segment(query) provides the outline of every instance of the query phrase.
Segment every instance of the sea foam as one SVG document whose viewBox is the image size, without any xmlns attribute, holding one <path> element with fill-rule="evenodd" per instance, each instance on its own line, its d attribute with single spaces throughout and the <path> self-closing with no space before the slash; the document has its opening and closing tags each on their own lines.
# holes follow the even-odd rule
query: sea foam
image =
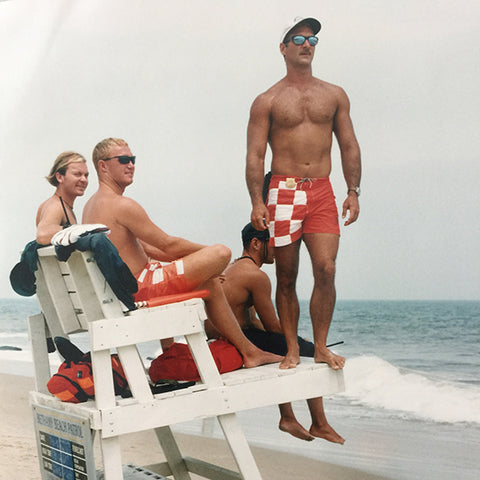
<svg viewBox="0 0 480 480">
<path fill-rule="evenodd" d="M 348 360 L 344 369 L 346 388 L 344 396 L 352 402 L 361 404 L 365 406 L 397 411 L 399 415 L 405 415 L 417 418 L 439 422 L 454 423 L 459 422 L 480 423 L 480 387 L 471 385 L 465 385 L 431 377 L 424 373 L 401 369 L 376 356 L 360 356 Z"/>
</svg>

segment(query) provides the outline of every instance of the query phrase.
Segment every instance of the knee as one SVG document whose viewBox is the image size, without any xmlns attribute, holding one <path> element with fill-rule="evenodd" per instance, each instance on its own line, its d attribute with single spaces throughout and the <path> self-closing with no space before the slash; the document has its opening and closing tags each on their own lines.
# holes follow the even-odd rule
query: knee
<svg viewBox="0 0 480 480">
<path fill-rule="evenodd" d="M 335 261 L 331 260 L 326 260 L 318 264 L 313 266 L 314 276 L 315 280 L 325 282 L 331 281 L 335 278 L 336 266 Z"/>
<path fill-rule="evenodd" d="M 293 272 L 277 272 L 277 288 L 281 291 L 288 291 L 295 290 L 296 286 L 296 279 L 297 275 Z"/>
<path fill-rule="evenodd" d="M 209 248 L 211 249 L 212 253 L 219 262 L 225 264 L 225 267 L 230 262 L 231 256 L 232 254 L 230 249 L 224 245 L 220 244 L 217 244 L 210 247 Z"/>
</svg>

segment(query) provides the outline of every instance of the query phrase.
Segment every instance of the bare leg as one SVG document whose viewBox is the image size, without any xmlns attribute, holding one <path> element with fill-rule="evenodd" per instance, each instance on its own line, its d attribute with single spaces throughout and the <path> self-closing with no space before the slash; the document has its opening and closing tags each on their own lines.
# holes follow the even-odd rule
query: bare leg
<svg viewBox="0 0 480 480">
<path fill-rule="evenodd" d="M 215 328 L 237 348 L 243 357 L 245 367 L 249 368 L 264 364 L 280 362 L 282 357 L 259 349 L 248 340 L 243 333 L 227 301 L 218 277 L 224 270 L 228 263 L 231 254 L 229 249 L 222 245 L 215 245 L 201 250 L 183 258 L 185 278 L 190 288 L 194 289 L 199 287 L 208 289 L 210 293 L 205 299 L 206 311 Z"/>
<path fill-rule="evenodd" d="M 205 298 L 205 303 L 207 314 L 217 330 L 231 342 L 238 349 L 242 356 L 244 361 L 244 366 L 248 368 L 258 366 L 263 364 L 280 362 L 284 357 L 261 350 L 254 345 L 246 338 L 237 321 L 227 301 L 219 279 L 213 279 L 201 285 L 210 291 L 209 297 Z"/>
<path fill-rule="evenodd" d="M 287 354 L 279 366 L 282 369 L 294 368 L 300 362 L 297 334 L 299 311 L 298 299 L 296 293 L 296 280 L 298 272 L 299 255 L 299 251 L 301 240 L 287 246 L 275 248 L 275 256 L 277 283 L 276 298 L 276 304 L 279 317 L 286 341 L 287 347 Z"/>
<path fill-rule="evenodd" d="M 315 349 L 315 354 L 314 359 L 316 363 L 324 362 L 328 363 L 333 369 L 340 369 L 344 367 L 345 363 L 345 358 L 335 354 L 326 348 L 326 342 L 335 304 L 336 294 L 334 282 L 335 276 L 335 263 L 339 242 L 339 236 L 334 234 L 304 234 L 304 240 L 309 252 L 312 262 L 314 277 L 314 287 L 310 304 L 310 312 L 313 329 Z"/>
<path fill-rule="evenodd" d="M 307 431 L 298 421 L 295 416 L 293 410 L 291 403 L 284 404 L 280 404 L 279 407 L 281 418 L 279 424 L 279 428 L 280 430 L 290 434 L 295 437 L 303 440 L 310 441 L 314 440 L 315 436 Z"/>
<path fill-rule="evenodd" d="M 310 412 L 312 420 L 312 424 L 309 431 L 311 435 L 321 438 L 334 443 L 344 444 L 345 439 L 342 437 L 331 427 L 326 418 L 324 410 L 322 397 L 316 397 L 318 398 L 308 399 L 307 402 Z"/>
</svg>

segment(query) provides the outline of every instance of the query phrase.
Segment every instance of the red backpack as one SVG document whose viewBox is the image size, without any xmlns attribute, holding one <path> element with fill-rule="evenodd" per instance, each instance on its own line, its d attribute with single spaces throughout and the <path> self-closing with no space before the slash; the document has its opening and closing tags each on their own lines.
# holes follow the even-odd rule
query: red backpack
<svg viewBox="0 0 480 480">
<path fill-rule="evenodd" d="M 48 391 L 64 402 L 79 403 L 84 402 L 94 397 L 94 387 L 92 367 L 90 353 L 85 354 L 68 340 L 62 337 L 55 337 L 55 343 L 59 352 L 66 360 L 60 366 L 57 373 L 53 375 L 47 384 Z M 114 385 L 116 395 L 129 396 L 130 393 L 125 374 L 117 354 L 113 354 L 111 357 Z"/>
</svg>

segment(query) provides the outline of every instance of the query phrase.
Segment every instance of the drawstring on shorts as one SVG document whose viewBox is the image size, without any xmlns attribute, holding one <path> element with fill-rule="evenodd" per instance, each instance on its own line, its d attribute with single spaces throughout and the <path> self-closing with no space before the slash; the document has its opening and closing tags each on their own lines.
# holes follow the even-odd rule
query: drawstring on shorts
<svg viewBox="0 0 480 480">
<path fill-rule="evenodd" d="M 303 178 L 302 178 L 298 183 L 302 185 L 303 186 L 308 180 L 309 184 L 310 189 L 312 185 L 312 183 L 313 183 L 311 178 L 307 177 Z"/>
</svg>

